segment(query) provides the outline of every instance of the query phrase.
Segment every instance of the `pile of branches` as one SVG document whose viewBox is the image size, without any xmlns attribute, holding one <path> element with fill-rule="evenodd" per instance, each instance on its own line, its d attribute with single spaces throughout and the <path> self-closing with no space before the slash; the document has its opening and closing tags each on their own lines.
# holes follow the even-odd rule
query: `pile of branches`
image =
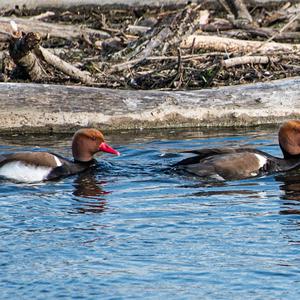
<svg viewBox="0 0 300 300">
<path fill-rule="evenodd" d="M 215 7 L 205 7 L 205 4 L 154 8 L 147 7 L 133 8 L 118 7 L 114 9 L 102 7 L 85 10 L 78 8 L 73 11 L 27 11 L 26 8 L 0 12 L 0 44 L 3 48 L 1 81 L 22 80 L 52 83 L 77 83 L 93 86 L 120 88 L 147 89 L 196 89 L 213 86 L 237 84 L 283 78 L 300 74 L 300 5 L 282 1 L 280 5 L 267 7 L 259 6 L 247 8 L 242 0 L 219 0 Z"/>
</svg>

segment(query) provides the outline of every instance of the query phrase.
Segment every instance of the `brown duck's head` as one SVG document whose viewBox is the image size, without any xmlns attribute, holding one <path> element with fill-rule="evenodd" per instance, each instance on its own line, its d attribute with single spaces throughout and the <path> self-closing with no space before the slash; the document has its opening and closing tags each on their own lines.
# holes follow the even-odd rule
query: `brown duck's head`
<svg viewBox="0 0 300 300">
<path fill-rule="evenodd" d="M 280 127 L 278 135 L 279 143 L 285 159 L 295 158 L 300 157 L 300 121 L 296 120 L 290 120 L 285 123 Z"/>
<path fill-rule="evenodd" d="M 79 130 L 74 134 L 72 142 L 72 150 L 73 156 L 76 161 L 85 162 L 89 161 L 93 159 L 93 155 L 98 152 L 101 151 L 117 155 L 120 155 L 120 153 L 105 143 L 103 135 L 99 130 L 91 128 L 85 128 Z"/>
</svg>

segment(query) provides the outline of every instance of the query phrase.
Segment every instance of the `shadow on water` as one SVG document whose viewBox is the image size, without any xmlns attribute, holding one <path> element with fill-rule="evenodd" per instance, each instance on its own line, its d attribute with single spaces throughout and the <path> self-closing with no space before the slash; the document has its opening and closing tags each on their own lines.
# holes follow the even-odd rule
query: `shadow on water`
<svg viewBox="0 0 300 300">
<path fill-rule="evenodd" d="M 283 237 L 287 240 L 290 245 L 300 245 L 300 240 L 299 236 L 300 224 L 299 220 L 300 214 L 300 176 L 299 169 L 291 172 L 286 173 L 275 176 L 275 180 L 280 183 L 279 187 L 282 192 L 280 196 L 281 201 L 280 206 L 279 215 L 285 216 L 284 217 L 281 222 L 283 226 L 282 229 L 282 233 Z"/>
</svg>

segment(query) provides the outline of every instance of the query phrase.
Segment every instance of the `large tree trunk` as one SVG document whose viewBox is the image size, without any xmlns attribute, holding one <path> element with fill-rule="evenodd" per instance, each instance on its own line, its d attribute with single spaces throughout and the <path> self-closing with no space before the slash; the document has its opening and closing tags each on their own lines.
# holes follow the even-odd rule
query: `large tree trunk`
<svg viewBox="0 0 300 300">
<path fill-rule="evenodd" d="M 95 126 L 106 130 L 117 129 L 164 128 L 172 127 L 177 128 L 195 126 L 246 126 L 281 122 L 286 119 L 293 118 L 300 118 L 300 76 L 292 79 L 277 80 L 272 82 L 189 91 L 138 91 L 103 89 L 83 87 L 33 84 L 0 83 L 0 131 L 16 131 L 44 132 L 57 131 L 73 131 L 75 127 L 84 126 Z"/>
</svg>

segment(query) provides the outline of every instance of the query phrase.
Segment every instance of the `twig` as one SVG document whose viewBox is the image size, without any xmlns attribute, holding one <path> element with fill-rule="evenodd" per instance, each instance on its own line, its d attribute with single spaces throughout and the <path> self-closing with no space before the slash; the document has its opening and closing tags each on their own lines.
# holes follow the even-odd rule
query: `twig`
<svg viewBox="0 0 300 300">
<path fill-rule="evenodd" d="M 278 31 L 268 28 L 262 28 L 264 27 L 259 28 L 249 27 L 251 26 L 247 27 L 243 29 L 234 30 L 222 31 L 222 36 L 234 37 L 238 37 L 240 38 L 244 36 L 244 34 L 247 38 L 250 34 L 251 37 L 259 37 L 268 38 L 273 35 L 273 40 L 277 42 L 280 42 L 288 40 L 296 40 L 300 39 L 300 32 L 294 31 L 290 32 L 283 32 L 279 33 Z"/>
<path fill-rule="evenodd" d="M 250 55 L 254 53 L 254 51 L 257 52 L 266 46 L 266 45 L 271 44 L 271 42 L 274 38 L 280 34 L 290 26 L 300 15 L 300 13 L 299 13 L 293 17 L 286 25 L 282 27 L 280 31 L 272 36 L 261 44 L 261 45 L 256 47 L 249 52 L 248 54 Z M 292 43 L 292 48 L 298 48 L 297 45 L 293 44 Z M 299 44 L 298 45 L 299 47 Z"/>
<path fill-rule="evenodd" d="M 181 50 L 178 46 L 177 51 L 178 55 L 177 68 L 177 73 L 174 77 L 170 84 L 169 83 L 169 87 L 172 87 L 177 79 L 178 80 L 179 80 L 178 84 L 176 85 L 176 89 L 179 89 L 182 85 L 183 71 L 182 64 L 181 51 Z"/>
<path fill-rule="evenodd" d="M 134 34 L 142 34 L 152 29 L 150 28 L 152 27 L 144 26 L 132 25 L 128 25 L 127 30 L 129 33 Z"/>
<path fill-rule="evenodd" d="M 234 14 L 237 17 L 235 18 L 244 19 L 248 21 L 248 22 L 252 22 L 253 20 L 243 0 L 226 0 L 227 3 L 231 10 Z"/>
<path fill-rule="evenodd" d="M 223 56 L 226 54 L 222 52 L 212 52 L 210 53 L 202 54 L 198 54 L 182 55 L 181 58 L 182 61 L 189 60 L 206 60 L 208 55 L 209 56 Z M 113 72 L 118 72 L 122 71 L 126 69 L 129 69 L 134 66 L 138 64 L 138 60 L 133 60 L 126 62 L 122 63 L 113 65 L 110 67 L 110 71 Z M 143 62 L 150 61 L 173 60 L 178 60 L 178 56 L 148 56 Z"/>
<path fill-rule="evenodd" d="M 152 54 L 156 49 L 160 49 L 161 53 L 165 53 L 169 45 L 178 45 L 183 37 L 192 33 L 197 26 L 199 26 L 198 22 L 199 18 L 198 12 L 200 5 L 193 7 L 192 5 L 188 5 L 185 9 L 181 10 L 173 16 L 169 16 L 164 19 L 154 27 L 152 31 L 147 34 L 136 41 L 135 45 L 129 44 L 126 49 L 120 50 L 122 51 L 115 53 L 112 57 L 112 61 L 120 58 L 124 58 L 124 54 L 127 60 L 132 60 L 136 64 L 141 62 Z"/>
<path fill-rule="evenodd" d="M 232 12 L 225 0 L 219 0 L 219 2 L 227 12 L 228 14 L 232 14 Z"/>
<path fill-rule="evenodd" d="M 282 66 L 289 69 L 293 69 L 295 71 L 299 72 L 300 70 L 300 66 L 291 64 L 282 64 Z"/>
<path fill-rule="evenodd" d="M 300 14 L 299 12 L 298 14 L 297 14 L 293 17 L 292 17 L 290 21 L 279 30 L 280 31 L 276 33 L 267 40 L 264 42 L 267 43 L 271 41 L 277 36 L 279 35 L 287 29 L 295 20 L 299 18 Z"/>
</svg>

